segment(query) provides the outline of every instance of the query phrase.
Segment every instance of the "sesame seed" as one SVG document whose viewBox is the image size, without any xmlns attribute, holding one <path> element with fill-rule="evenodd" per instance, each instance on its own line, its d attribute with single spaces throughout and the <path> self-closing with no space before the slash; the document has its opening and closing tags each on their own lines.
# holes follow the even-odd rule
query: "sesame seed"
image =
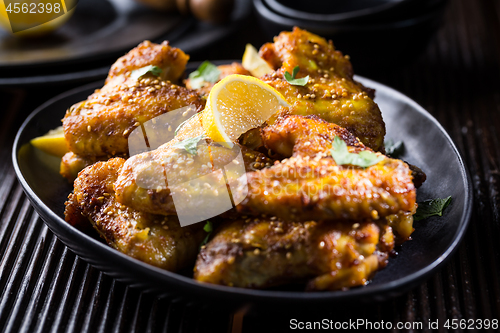
<svg viewBox="0 0 500 333">
<path fill-rule="evenodd" d="M 170 124 L 167 129 L 168 129 L 169 132 L 173 131 L 172 130 L 172 128 Z"/>
<path fill-rule="evenodd" d="M 87 126 L 87 131 L 90 132 L 91 132 L 91 128 L 92 129 L 90 125 Z"/>
<path fill-rule="evenodd" d="M 257 248 L 253 251 L 254 255 L 259 255 L 260 253 L 260 249 Z"/>
<path fill-rule="evenodd" d="M 286 254 L 286 258 L 289 259 L 291 259 L 292 255 L 291 252 L 287 252 Z"/>
<path fill-rule="evenodd" d="M 127 129 L 125 130 L 124 130 L 123 134 L 124 136 L 128 134 L 129 132 L 129 130 Z"/>
<path fill-rule="evenodd" d="M 315 100 L 316 96 L 315 94 L 311 94 L 310 96 L 313 100 L 314 98 Z"/>
<path fill-rule="evenodd" d="M 322 249 L 325 247 L 325 242 L 323 241 L 321 241 L 319 245 L 319 248 Z"/>
<path fill-rule="evenodd" d="M 229 264 L 233 264 L 235 261 L 235 257 L 233 256 L 229 258 L 228 257 L 227 263 Z"/>
<path fill-rule="evenodd" d="M 175 85 L 170 85 L 172 86 L 169 88 L 174 89 L 177 87 Z"/>
<path fill-rule="evenodd" d="M 318 44 L 314 44 L 313 48 L 314 47 L 316 49 L 320 48 L 319 47 L 319 45 Z"/>
<path fill-rule="evenodd" d="M 139 122 L 135 122 L 134 125 L 136 127 L 140 126 L 140 123 Z"/>
<path fill-rule="evenodd" d="M 297 98 L 301 99 L 302 97 L 303 96 L 299 93 L 297 96 Z"/>
</svg>

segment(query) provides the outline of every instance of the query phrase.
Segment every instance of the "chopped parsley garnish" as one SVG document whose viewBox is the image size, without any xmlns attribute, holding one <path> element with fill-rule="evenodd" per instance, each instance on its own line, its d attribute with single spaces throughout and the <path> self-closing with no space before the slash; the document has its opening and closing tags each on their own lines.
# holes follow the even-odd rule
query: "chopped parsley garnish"
<svg viewBox="0 0 500 333">
<path fill-rule="evenodd" d="M 309 79 L 309 75 L 305 77 L 301 78 L 296 78 L 296 76 L 299 71 L 299 66 L 296 66 L 293 70 L 291 75 L 290 73 L 286 71 L 284 75 L 287 82 L 291 84 L 291 85 L 304 86 L 308 83 Z"/>
<path fill-rule="evenodd" d="M 387 155 L 389 155 L 394 158 L 396 158 L 401 155 L 404 151 L 404 145 L 403 141 L 398 141 L 394 143 L 392 139 L 388 139 L 388 140 L 384 142 L 385 150 Z"/>
<path fill-rule="evenodd" d="M 449 206 L 452 200 L 451 196 L 443 199 L 438 198 L 436 199 L 428 200 L 418 203 L 418 207 L 416 212 L 413 216 L 414 220 L 417 221 L 424 219 L 431 216 L 442 216 L 445 208 Z"/>
<path fill-rule="evenodd" d="M 188 138 L 181 141 L 172 146 L 179 149 L 183 149 L 187 152 L 192 155 L 197 155 L 197 146 L 199 142 L 200 141 L 205 138 L 205 135 L 201 135 L 193 138 Z"/>
<path fill-rule="evenodd" d="M 150 65 L 149 65 L 133 71 L 132 72 L 130 77 L 136 80 L 148 73 L 152 73 L 154 76 L 158 76 L 161 75 L 162 71 L 162 69 L 156 66 Z"/>
<path fill-rule="evenodd" d="M 369 151 L 363 151 L 359 153 L 350 153 L 348 150 L 347 145 L 340 137 L 336 136 L 332 145 L 331 154 L 335 161 L 339 165 L 352 165 L 361 167 L 366 168 L 376 164 L 385 158 Z"/>
<path fill-rule="evenodd" d="M 213 226 L 211 222 L 210 221 L 206 221 L 206 223 L 204 227 L 203 228 L 204 231 L 208 233 L 202 242 L 200 246 L 200 247 L 206 245 L 211 234 L 213 230 Z"/>
<path fill-rule="evenodd" d="M 191 85 L 193 89 L 197 89 L 202 87 L 204 82 L 209 82 L 214 83 L 218 81 L 220 76 L 221 72 L 215 65 L 208 61 L 204 61 L 194 72 L 190 73 L 189 78 L 191 81 Z"/>
</svg>

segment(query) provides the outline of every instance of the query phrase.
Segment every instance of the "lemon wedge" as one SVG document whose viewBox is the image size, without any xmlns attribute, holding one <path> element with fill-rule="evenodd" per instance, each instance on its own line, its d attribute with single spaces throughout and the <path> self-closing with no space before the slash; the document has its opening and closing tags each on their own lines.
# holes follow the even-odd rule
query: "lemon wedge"
<svg viewBox="0 0 500 333">
<path fill-rule="evenodd" d="M 228 76 L 214 85 L 208 97 L 208 101 L 202 116 L 202 122 L 204 131 L 210 138 L 216 142 L 224 143 L 233 142 L 238 139 L 240 135 L 253 128 L 259 127 L 273 115 L 278 112 L 281 107 L 288 107 L 289 105 L 281 94 L 269 85 L 254 77 L 234 74 Z"/>
<path fill-rule="evenodd" d="M 46 134 L 42 136 L 35 138 L 30 141 L 33 146 L 41 150 L 46 153 L 59 157 L 61 157 L 69 151 L 64 135 L 63 126 L 58 127 L 58 128 L 51 130 Z"/>
<path fill-rule="evenodd" d="M 266 61 L 259 56 L 257 51 L 255 47 L 250 44 L 246 44 L 245 51 L 242 60 L 242 66 L 251 73 L 254 77 L 261 77 L 266 74 L 274 72 L 273 70 Z"/>
<path fill-rule="evenodd" d="M 49 1 L 50 8 L 50 12 L 47 6 L 45 10 L 45 3 L 39 1 L 37 2 L 33 2 L 20 1 L 14 4 L 20 6 L 19 10 L 20 12 L 9 19 L 7 8 L 11 11 L 15 11 L 18 9 L 12 6 L 12 2 L 9 8 L 6 0 L 3 4 L 0 0 L 0 27 L 4 28 L 9 33 L 17 37 L 28 38 L 45 35 L 60 27 L 73 15 L 75 8 L 72 9 L 65 13 L 64 12 L 64 7 L 58 4 L 57 8 L 53 8 L 52 4 Z M 26 27 L 21 31 L 13 33 L 11 27 L 11 23 L 16 25 L 18 27 Z M 61 11 L 64 13 L 60 16 L 53 14 Z M 72 1 L 65 1 L 66 6 Z"/>
</svg>

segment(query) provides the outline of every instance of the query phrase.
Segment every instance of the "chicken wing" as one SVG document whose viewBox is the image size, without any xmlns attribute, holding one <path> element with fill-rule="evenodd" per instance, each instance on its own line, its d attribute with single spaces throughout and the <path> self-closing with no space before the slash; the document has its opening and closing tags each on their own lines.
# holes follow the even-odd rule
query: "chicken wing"
<svg viewBox="0 0 500 333">
<path fill-rule="evenodd" d="M 120 158 L 113 158 L 106 162 L 99 162 L 83 170 L 75 181 L 74 186 L 74 193 L 70 194 L 66 205 L 65 216 L 68 223 L 78 226 L 83 226 L 90 221 L 94 227 L 109 245 L 123 253 L 152 265 L 171 271 L 177 271 L 194 263 L 200 243 L 206 235 L 201 224 L 197 224 L 181 228 L 175 216 L 168 217 L 139 212 L 117 202 L 113 188 L 113 184 L 116 180 L 119 170 L 123 167 L 124 160 Z"/>
<path fill-rule="evenodd" d="M 297 115 L 316 115 L 325 120 L 345 128 L 359 138 L 362 143 L 376 151 L 383 151 L 383 144 L 385 133 L 385 125 L 380 111 L 376 103 L 372 100 L 373 91 L 367 89 L 353 79 L 353 71 L 349 58 L 334 48 L 333 44 L 318 36 L 295 27 L 292 32 L 282 32 L 275 38 L 274 43 L 264 44 L 260 50 L 260 56 L 270 64 L 276 71 L 261 78 L 280 92 L 292 106 L 290 112 Z M 291 85 L 284 78 L 285 72 L 291 73 L 297 65 L 300 69 L 296 78 L 310 76 L 309 82 L 304 86 Z"/>
<path fill-rule="evenodd" d="M 231 64 L 220 65 L 216 67 L 219 69 L 220 73 L 218 80 L 219 81 L 230 75 L 234 74 L 247 75 L 251 76 L 251 73 L 247 70 L 239 63 L 235 62 Z M 215 83 L 206 81 L 203 81 L 200 89 L 194 86 L 191 79 L 185 80 L 185 84 L 188 89 L 197 89 L 200 95 L 204 96 L 208 96 L 210 91 Z"/>
<path fill-rule="evenodd" d="M 177 148 L 173 145 L 187 138 L 199 137 L 204 133 L 201 125 L 195 126 L 200 123 L 200 118 L 197 114 L 183 126 L 175 138 L 152 152 L 135 155 L 128 159 L 121 170 L 114 187 L 119 202 L 138 210 L 151 213 L 167 215 L 175 215 L 176 211 L 172 196 L 172 192 L 189 195 L 192 200 L 216 196 L 220 190 L 209 184 L 226 184 L 223 177 L 229 180 L 238 178 L 228 174 L 214 173 L 215 170 L 232 162 L 235 158 L 238 152 L 215 144 L 208 140 L 202 138 L 196 149 L 196 154 L 192 154 L 182 149 Z M 272 161 L 259 152 L 253 151 L 243 146 L 237 146 L 241 151 L 245 170 L 258 170 L 266 166 L 270 166 Z M 207 177 L 210 173 L 222 179 L 212 179 L 207 183 Z"/>
<path fill-rule="evenodd" d="M 307 290 L 337 290 L 366 284 L 377 269 L 385 267 L 387 260 L 387 254 L 394 246 L 391 227 L 379 227 L 375 222 L 366 222 L 358 223 L 346 221 L 330 222 L 284 222 L 273 217 L 240 219 L 223 225 L 212 240 L 201 249 L 194 270 L 194 279 L 203 282 L 248 288 L 263 288 L 293 282 L 301 282 L 311 279 L 307 285 Z"/>
<path fill-rule="evenodd" d="M 87 100 L 73 105 L 67 112 L 63 120 L 64 133 L 71 153 L 76 154 L 77 158 L 73 156 L 67 156 L 61 168 L 62 174 L 66 176 L 74 175 L 74 171 L 79 168 L 84 160 L 104 160 L 114 156 L 128 157 L 128 136 L 132 131 L 143 123 L 165 113 L 185 106 L 192 105 L 200 112 L 204 107 L 205 101 L 194 91 L 172 84 L 171 80 L 177 81 L 184 71 L 188 56 L 178 49 L 171 47 L 166 43 L 159 45 L 146 42 L 141 44 L 116 62 L 111 69 L 105 86 L 89 96 Z M 156 78 L 149 73 L 138 80 L 130 78 L 131 71 L 148 65 L 156 65 L 163 68 L 162 76 Z"/>
<path fill-rule="evenodd" d="M 345 129 L 314 116 L 287 116 L 277 120 L 275 124 L 261 129 L 263 141 L 266 147 L 286 157 L 291 157 L 262 170 L 247 173 L 247 182 L 240 185 L 241 191 L 248 191 L 248 197 L 236 207 L 240 213 L 257 215 L 264 214 L 272 214 L 289 221 L 336 219 L 362 220 L 368 218 L 375 219 L 402 212 L 410 212 L 415 208 L 416 192 L 409 166 L 401 160 L 392 159 L 378 153 L 383 159 L 376 164 L 366 168 L 349 165 L 337 165 L 330 152 L 335 135 L 339 137 L 347 144 L 350 153 L 358 153 L 370 149 L 366 147 L 355 137 Z"/>
</svg>

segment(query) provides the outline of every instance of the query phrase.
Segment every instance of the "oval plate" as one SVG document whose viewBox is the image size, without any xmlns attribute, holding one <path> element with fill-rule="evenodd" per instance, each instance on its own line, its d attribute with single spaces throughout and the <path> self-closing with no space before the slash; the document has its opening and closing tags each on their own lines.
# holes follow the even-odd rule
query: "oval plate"
<svg viewBox="0 0 500 333">
<path fill-rule="evenodd" d="M 422 168 L 427 174 L 428 179 L 418 191 L 418 201 L 433 198 L 443 198 L 451 195 L 454 202 L 446 209 L 444 217 L 432 217 L 414 224 L 415 230 L 410 241 L 404 243 L 397 257 L 390 259 L 387 267 L 377 273 L 372 281 L 366 286 L 344 291 L 310 292 L 282 290 L 252 290 L 199 283 L 188 276 L 165 271 L 122 254 L 99 240 L 72 227 L 63 220 L 64 203 L 72 188 L 58 173 L 60 159 L 51 157 L 29 145 L 30 139 L 42 135 L 51 129 L 60 125 L 60 120 L 69 106 L 88 97 L 103 82 L 93 83 L 70 91 L 52 99 L 41 106 L 28 117 L 17 134 L 13 149 L 13 162 L 17 176 L 33 206 L 56 236 L 73 251 L 98 269 L 120 280 L 135 286 L 158 293 L 174 294 L 193 299 L 234 304 L 252 303 L 286 307 L 307 303 L 324 303 L 383 300 L 399 295 L 420 283 L 439 267 L 454 251 L 465 233 L 472 207 L 472 190 L 464 164 L 453 142 L 438 122 L 425 110 L 406 96 L 382 84 L 360 77 L 355 77 L 363 84 L 377 90 L 376 101 L 382 110 L 387 129 L 387 138 L 404 141 L 405 151 L 401 158 Z M 196 64 L 191 64 L 190 69 L 196 68 Z"/>
</svg>

